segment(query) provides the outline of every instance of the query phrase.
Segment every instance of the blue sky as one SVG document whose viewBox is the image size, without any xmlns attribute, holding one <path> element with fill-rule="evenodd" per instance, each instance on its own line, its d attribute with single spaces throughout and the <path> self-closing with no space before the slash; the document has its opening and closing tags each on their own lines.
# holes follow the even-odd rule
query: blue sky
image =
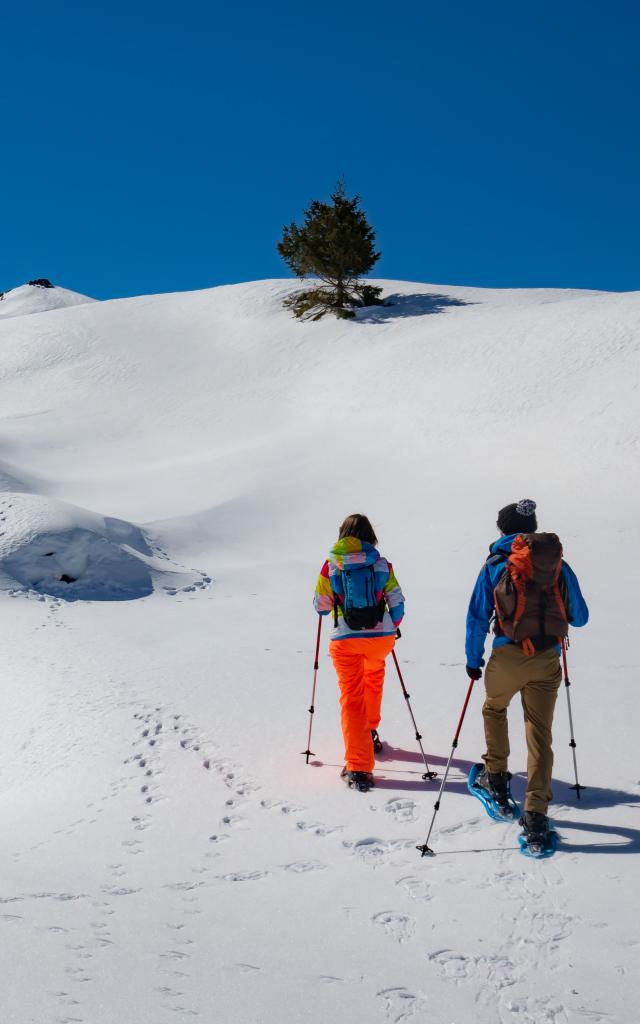
<svg viewBox="0 0 640 1024">
<path fill-rule="evenodd" d="M 195 288 L 289 274 L 274 249 L 284 223 L 300 218 L 309 199 L 328 197 L 338 177 L 361 196 L 383 252 L 375 276 L 455 284 L 639 289 L 640 65 L 637 56 L 640 9 L 635 1 L 565 0 L 538 4 L 359 0 L 349 3 L 254 2 L 165 4 L 138 0 L 97 5 L 37 1 L 3 10 L 0 261 L 0 291 L 39 275 L 99 298 Z"/>
</svg>

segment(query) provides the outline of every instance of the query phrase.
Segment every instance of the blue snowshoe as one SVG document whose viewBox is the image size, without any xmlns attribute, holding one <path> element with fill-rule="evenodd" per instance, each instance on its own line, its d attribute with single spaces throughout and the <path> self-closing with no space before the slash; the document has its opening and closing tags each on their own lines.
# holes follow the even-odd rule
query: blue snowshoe
<svg viewBox="0 0 640 1024">
<path fill-rule="evenodd" d="M 510 784 L 511 775 L 507 772 L 495 773 L 489 773 L 484 763 L 472 765 L 468 778 L 468 791 L 481 802 L 490 818 L 497 821 L 508 822 L 518 819 L 520 815 L 520 810 L 511 793 Z"/>
<path fill-rule="evenodd" d="M 550 857 L 556 852 L 559 842 L 559 836 L 557 832 L 549 827 L 549 822 L 547 816 L 537 812 L 525 811 L 518 823 L 524 828 L 518 839 L 520 851 L 524 856 L 534 859 L 541 859 Z"/>
</svg>

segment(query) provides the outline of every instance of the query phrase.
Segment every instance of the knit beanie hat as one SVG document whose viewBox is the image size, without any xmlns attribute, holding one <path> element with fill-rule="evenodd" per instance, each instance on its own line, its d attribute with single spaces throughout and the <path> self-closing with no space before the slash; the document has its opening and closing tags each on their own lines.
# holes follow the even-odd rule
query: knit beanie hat
<svg viewBox="0 0 640 1024">
<path fill-rule="evenodd" d="M 505 535 L 520 533 L 532 533 L 537 531 L 536 502 L 530 499 L 523 499 L 518 502 L 507 505 L 498 512 L 497 527 Z"/>
</svg>

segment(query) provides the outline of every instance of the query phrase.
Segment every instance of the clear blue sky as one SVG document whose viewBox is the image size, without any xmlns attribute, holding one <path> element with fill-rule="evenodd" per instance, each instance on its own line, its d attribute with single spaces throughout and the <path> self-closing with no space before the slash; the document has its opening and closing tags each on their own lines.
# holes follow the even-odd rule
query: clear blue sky
<svg viewBox="0 0 640 1024">
<path fill-rule="evenodd" d="M 194 288 L 289 274 L 274 249 L 284 223 L 299 219 L 308 200 L 327 197 L 339 176 L 361 197 L 383 252 L 375 276 L 456 284 L 640 289 L 639 4 L 634 0 L 542 0 L 538 3 L 353 0 L 345 3 L 255 2 L 112 0 L 102 4 L 35 0 L 5 5 L 1 20 L 0 291 L 39 275 L 99 298 Z"/>
</svg>

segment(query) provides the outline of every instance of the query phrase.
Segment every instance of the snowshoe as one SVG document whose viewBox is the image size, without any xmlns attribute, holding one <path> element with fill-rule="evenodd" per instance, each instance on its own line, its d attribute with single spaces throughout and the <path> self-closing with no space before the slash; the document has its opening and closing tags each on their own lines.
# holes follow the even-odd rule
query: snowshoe
<svg viewBox="0 0 640 1024">
<path fill-rule="evenodd" d="M 341 776 L 347 784 L 349 788 L 355 789 L 361 792 L 368 792 L 374 786 L 374 782 L 372 774 L 364 771 L 352 771 L 342 768 Z"/>
<path fill-rule="evenodd" d="M 512 821 L 520 816 L 520 810 L 511 793 L 510 786 L 511 775 L 507 772 L 501 773 L 489 773 L 484 763 L 472 765 L 468 778 L 468 791 L 480 801 L 491 819 L 499 821 Z"/>
<path fill-rule="evenodd" d="M 376 729 L 372 729 L 371 732 L 372 739 L 374 751 L 375 754 L 381 754 L 383 751 L 383 744 Z"/>
<path fill-rule="evenodd" d="M 559 836 L 557 832 L 549 827 L 549 822 L 547 817 L 539 812 L 525 811 L 524 815 L 520 817 L 519 823 L 523 828 L 523 832 L 518 838 L 520 852 L 525 856 L 535 859 L 542 859 L 552 856 L 556 851 L 559 841 Z"/>
</svg>

